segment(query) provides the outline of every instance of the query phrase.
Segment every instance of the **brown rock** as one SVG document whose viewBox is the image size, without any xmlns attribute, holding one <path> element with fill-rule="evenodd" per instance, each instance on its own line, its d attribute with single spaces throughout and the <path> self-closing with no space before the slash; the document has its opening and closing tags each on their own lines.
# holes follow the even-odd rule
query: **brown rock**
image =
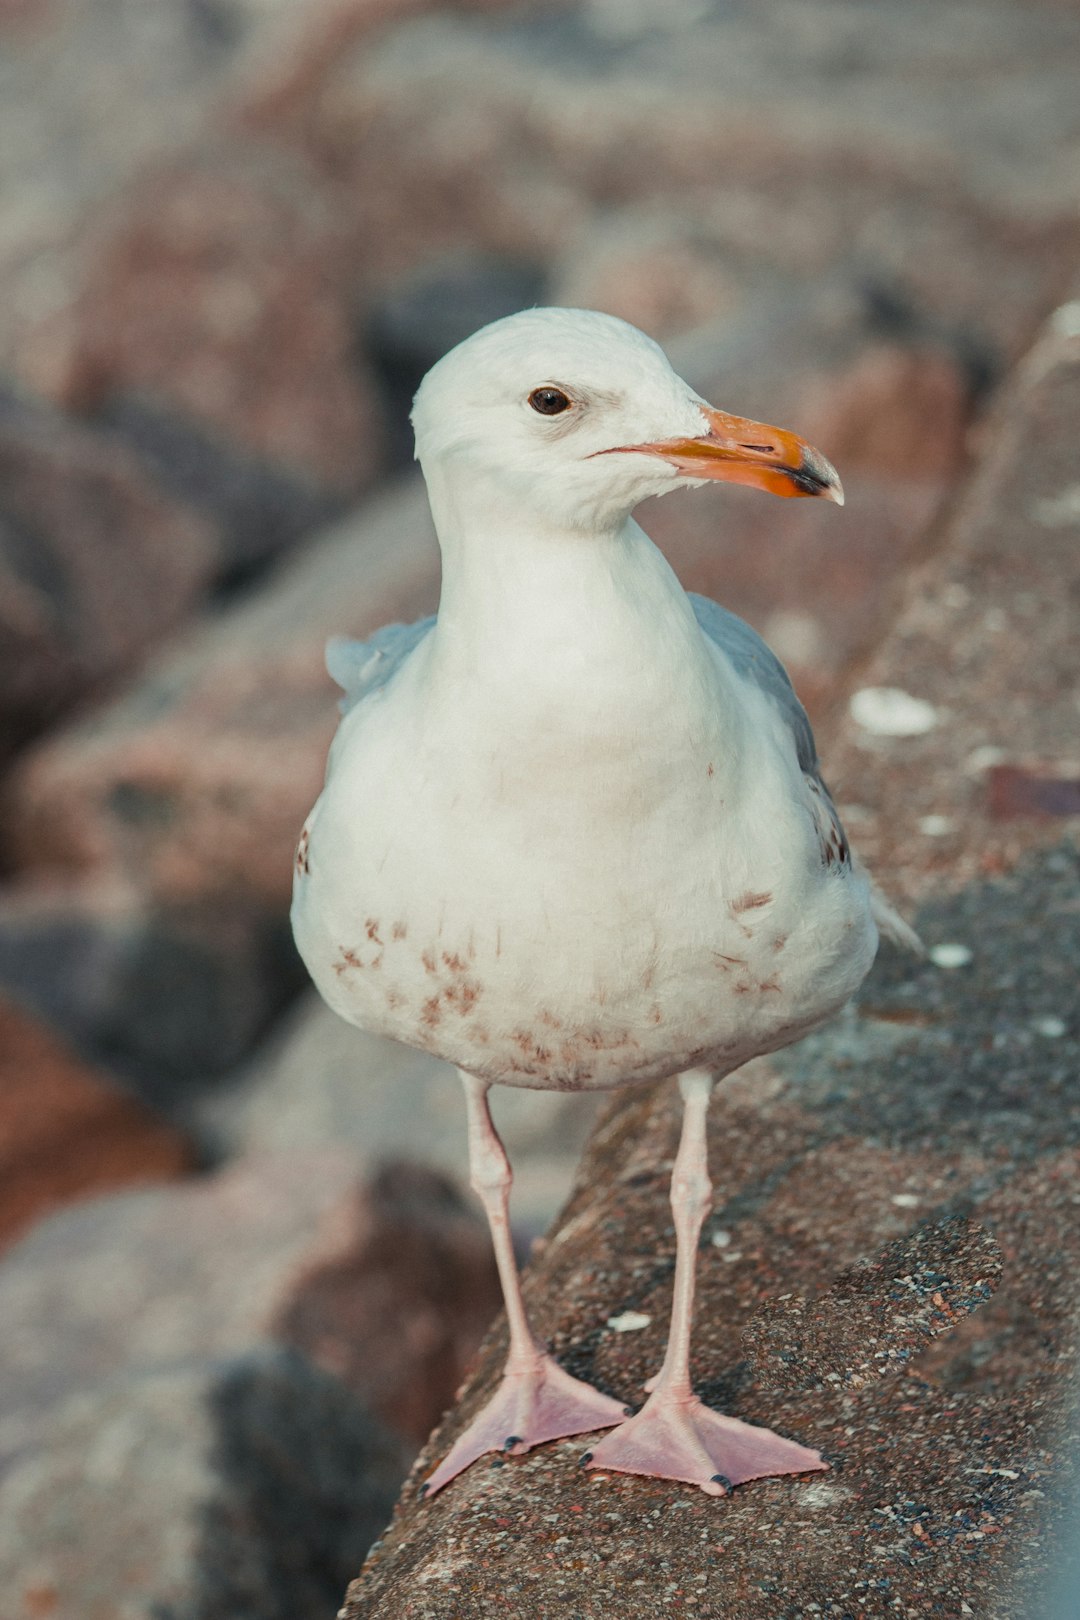
<svg viewBox="0 0 1080 1620">
<path fill-rule="evenodd" d="M 11 1003 L 0 999 L 0 1243 L 8 1243 L 34 1222 L 59 1206 L 118 1188 L 175 1178 L 190 1167 L 190 1150 L 183 1139 L 101 1075 L 75 1060 L 44 1028 Z"/>
<path fill-rule="evenodd" d="M 215 533 L 193 513 L 168 499 L 127 450 L 13 394 L 0 391 L 0 759 L 67 707 L 98 694 L 105 682 L 131 667 L 152 644 L 186 615 L 212 579 L 218 559 Z"/>
<path fill-rule="evenodd" d="M 0 1377 L 5 1422 L 0 1434 L 0 1469 L 13 1452 L 42 1444 L 58 1401 L 182 1363 L 213 1362 L 275 1346 L 295 1349 L 416 1447 L 445 1409 L 501 1298 L 485 1222 L 447 1176 L 401 1161 L 360 1182 L 361 1157 L 338 1147 L 243 1158 L 209 1177 L 78 1206 L 39 1226 L 0 1263 L 0 1304 L 5 1320 L 20 1322 L 18 1339 L 9 1346 Z"/>
<path fill-rule="evenodd" d="M 414 1164 L 399 1162 L 382 1168 L 369 1187 L 348 1197 L 332 1211 L 292 1288 L 292 1298 L 277 1316 L 276 1334 L 364 1397 L 366 1403 L 389 1427 L 419 1446 L 448 1406 L 502 1298 L 487 1227 L 448 1178 Z"/>
<path fill-rule="evenodd" d="M 297 9 L 287 0 L 230 0 L 229 6 L 176 6 L 172 0 L 141 0 L 134 14 L 123 7 L 85 6 L 78 0 L 3 0 L 4 93 L 0 107 L 0 191 L 5 197 L 4 227 L 0 241 L 0 362 L 7 370 L 26 326 L 67 303 L 77 287 L 80 257 L 71 240 L 79 227 L 146 166 L 193 138 L 240 62 L 260 55 L 279 18 Z"/>
<path fill-rule="evenodd" d="M 735 266 L 722 241 L 701 223 L 678 211 L 632 206 L 591 219 L 555 264 L 548 301 L 557 306 L 603 310 L 640 327 L 660 342 L 720 321 L 731 322 L 743 314 L 749 296 L 747 266 Z M 760 284 L 761 266 L 754 266 Z"/>
<path fill-rule="evenodd" d="M 4 1320 L 19 1323 L 19 1335 L 6 1344 L 0 1376 L 5 1424 L 0 1437 L 0 1460 L 41 1440 L 57 1403 L 123 1378 L 180 1364 L 240 1356 L 269 1341 L 269 1325 L 288 1299 L 289 1282 L 303 1263 L 319 1223 L 355 1185 L 355 1170 L 346 1153 L 334 1150 L 242 1161 L 179 1185 L 145 1188 L 77 1204 L 38 1224 L 0 1262 L 0 1303 Z"/>
<path fill-rule="evenodd" d="M 20 371 L 41 391 L 75 409 L 86 409 L 117 395 L 139 394 L 213 431 L 227 442 L 321 485 L 352 491 L 369 482 L 381 462 L 381 424 L 369 381 L 355 350 L 348 243 L 335 200 L 305 163 L 277 148 L 235 138 L 201 145 L 133 185 L 108 216 L 96 220 L 78 298 L 30 332 L 20 352 Z"/>
<path fill-rule="evenodd" d="M 438 559 L 423 491 L 412 484 L 357 511 L 235 608 L 198 629 L 149 671 L 127 697 L 87 722 L 58 733 L 25 756 L 12 776 L 6 806 L 9 857 L 16 868 L 109 876 L 149 903 L 190 907 L 213 899 L 284 915 L 290 893 L 293 850 L 303 819 L 321 788 L 326 751 L 336 723 L 335 689 L 324 671 L 323 652 L 329 634 L 367 633 L 383 622 L 414 618 L 434 603 Z"/>
</svg>

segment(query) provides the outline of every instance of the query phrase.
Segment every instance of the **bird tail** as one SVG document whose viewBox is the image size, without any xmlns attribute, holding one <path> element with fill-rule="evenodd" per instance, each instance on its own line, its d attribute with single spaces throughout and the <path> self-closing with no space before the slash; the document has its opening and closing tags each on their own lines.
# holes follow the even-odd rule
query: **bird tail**
<svg viewBox="0 0 1080 1620">
<path fill-rule="evenodd" d="M 871 877 L 870 882 L 872 915 L 881 935 L 899 947 L 921 957 L 926 956 L 926 948 L 918 933 L 896 910 Z"/>
</svg>

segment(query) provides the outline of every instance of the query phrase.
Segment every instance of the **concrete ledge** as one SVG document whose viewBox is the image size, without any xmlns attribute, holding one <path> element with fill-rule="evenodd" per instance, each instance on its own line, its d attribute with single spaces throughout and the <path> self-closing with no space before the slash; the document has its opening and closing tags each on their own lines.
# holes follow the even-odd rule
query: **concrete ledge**
<svg viewBox="0 0 1080 1620">
<path fill-rule="evenodd" d="M 975 1614 L 993 1620 L 1036 1614 L 1075 1440 L 1076 1282 L 1080 1253 L 1080 1007 L 1080 853 L 1070 807 L 1077 783 L 1074 614 L 1080 579 L 1074 451 L 1080 403 L 1080 312 L 1072 304 L 1055 318 L 1012 384 L 986 437 L 973 483 L 859 686 L 900 689 L 925 705 L 926 730 L 899 737 L 845 718 L 828 753 L 856 840 L 891 892 L 916 908 L 932 954 L 923 964 L 884 952 L 856 1007 L 833 1027 L 775 1059 L 749 1066 L 718 1089 L 711 1113 L 711 1163 L 718 1201 L 703 1234 L 694 1369 L 704 1399 L 821 1448 L 833 1466 L 825 1477 L 755 1482 L 718 1501 L 676 1484 L 581 1472 L 582 1440 L 481 1461 L 427 1505 L 415 1488 L 493 1386 L 504 1346 L 497 1327 L 454 1409 L 418 1460 L 391 1528 L 350 1590 L 341 1620 L 638 1619 L 681 1612 L 727 1620 Z M 535 1321 L 569 1369 L 630 1401 L 660 1361 L 675 1250 L 666 1192 L 678 1127 L 677 1097 L 667 1087 L 613 1097 L 594 1134 L 572 1198 L 526 1279 Z M 609 1320 L 630 1309 L 650 1319 L 639 1332 L 616 1332 Z M 1008 792 L 994 772 L 1014 772 Z"/>
</svg>

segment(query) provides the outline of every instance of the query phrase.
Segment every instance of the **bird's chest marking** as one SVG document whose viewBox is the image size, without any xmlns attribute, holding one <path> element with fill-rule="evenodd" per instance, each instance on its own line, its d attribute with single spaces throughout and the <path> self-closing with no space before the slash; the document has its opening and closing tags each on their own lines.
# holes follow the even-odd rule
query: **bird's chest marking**
<svg viewBox="0 0 1080 1620">
<path fill-rule="evenodd" d="M 483 994 L 483 985 L 472 970 L 476 951 L 471 942 L 461 950 L 451 951 L 428 947 L 420 952 L 393 950 L 407 941 L 409 928 L 404 920 L 396 920 L 386 929 L 379 918 L 369 917 L 363 923 L 364 943 L 357 946 L 341 946 L 332 967 L 339 978 L 357 981 L 362 975 L 366 981 L 361 995 L 386 1004 L 393 1012 L 411 1006 L 416 1008 L 421 1029 L 430 1035 L 437 1030 L 447 1014 L 468 1018 Z M 474 1028 L 473 1035 L 483 1043 L 484 1031 Z M 368 976 L 378 974 L 378 985 Z"/>
</svg>

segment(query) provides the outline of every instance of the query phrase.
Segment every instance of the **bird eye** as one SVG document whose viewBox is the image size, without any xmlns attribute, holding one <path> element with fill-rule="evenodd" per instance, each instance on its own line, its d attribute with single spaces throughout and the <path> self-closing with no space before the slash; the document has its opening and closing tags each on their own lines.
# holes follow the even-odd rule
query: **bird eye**
<svg viewBox="0 0 1080 1620">
<path fill-rule="evenodd" d="M 528 403 L 534 410 L 543 415 L 552 416 L 565 412 L 571 405 L 569 397 L 560 389 L 553 387 L 542 387 L 534 390 L 528 397 Z"/>
</svg>

